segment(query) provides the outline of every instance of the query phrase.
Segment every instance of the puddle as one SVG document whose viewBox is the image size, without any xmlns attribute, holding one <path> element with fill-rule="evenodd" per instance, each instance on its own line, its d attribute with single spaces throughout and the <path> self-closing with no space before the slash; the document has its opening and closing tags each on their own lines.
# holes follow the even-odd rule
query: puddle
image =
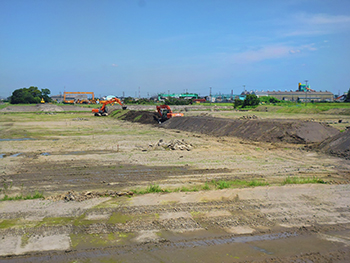
<svg viewBox="0 0 350 263">
<path fill-rule="evenodd" d="M 23 141 L 30 140 L 34 140 L 36 139 L 28 138 L 14 138 L 12 139 L 7 138 L 3 139 L 0 139 L 0 141 Z"/>
<path fill-rule="evenodd" d="M 251 246 L 252 248 L 259 251 L 268 255 L 272 255 L 274 253 L 269 251 L 268 251 L 262 248 L 255 246 Z"/>
<path fill-rule="evenodd" d="M 158 234 L 153 231 L 141 231 L 136 239 L 129 240 L 128 235 L 119 232 L 113 235 L 70 235 L 70 240 L 76 249 L 63 252 L 68 246 L 59 247 L 54 249 L 62 251 L 45 254 L 33 254 L 23 258 L 28 262 L 78 262 L 83 258 L 90 262 L 114 262 L 116 258 L 122 262 L 146 262 L 237 262 L 260 261 L 274 256 L 282 262 L 286 262 L 290 256 L 296 255 L 300 262 L 324 262 L 325 258 L 318 252 L 329 253 L 344 248 L 344 244 L 332 241 L 328 241 L 330 234 L 327 235 L 327 240 L 323 238 L 319 239 L 319 235 L 299 235 L 295 233 L 280 233 L 255 236 L 244 236 L 221 238 L 214 237 L 205 239 L 174 242 L 163 242 L 159 240 Z M 350 256 L 340 253 L 336 254 L 328 254 L 334 259 L 338 254 L 347 262 Z M 19 262 L 19 257 L 8 257 L 5 262 Z M 14 247 L 10 243 L 17 240 L 6 240 L 5 244 Z M 91 241 L 101 243 L 95 244 L 94 249 L 91 249 Z M 341 237 L 347 237 L 349 233 L 342 233 Z M 67 243 L 66 239 L 63 239 L 63 246 Z M 29 237 L 28 243 L 34 243 Z M 26 244 L 25 249 L 30 248 Z M 38 246 L 43 243 L 37 242 Z M 41 241 L 51 241 L 49 240 L 38 240 Z M 107 238 L 108 242 L 103 241 Z M 17 243 L 22 240 L 18 239 Z M 309 257 L 311 252 L 312 258 Z M 32 251 L 37 252 L 33 248 Z"/>
<path fill-rule="evenodd" d="M 80 155 L 95 154 L 109 154 L 114 152 L 112 151 L 105 151 L 101 150 L 103 151 L 80 151 L 66 152 L 65 155 Z"/>
<path fill-rule="evenodd" d="M 250 236 L 232 237 L 224 239 L 209 239 L 205 240 L 195 241 L 180 242 L 172 244 L 173 247 L 182 248 L 189 247 L 193 248 L 194 247 L 200 247 L 205 246 L 220 245 L 234 243 L 244 243 L 256 241 L 263 241 L 280 239 L 297 236 L 297 234 L 295 233 L 279 233 L 277 234 L 269 234 L 257 236 Z"/>
<path fill-rule="evenodd" d="M 0 154 L 0 159 L 4 158 L 6 155 L 4 154 Z"/>
<path fill-rule="evenodd" d="M 23 153 L 17 153 L 15 154 L 8 156 L 10 157 L 17 157 Z"/>
<path fill-rule="evenodd" d="M 79 155 L 88 154 L 84 151 L 75 151 L 73 152 L 69 152 L 64 155 Z"/>
<path fill-rule="evenodd" d="M 79 178 L 81 179 L 69 179 L 66 181 L 72 183 L 83 182 L 87 182 L 90 180 L 83 178 Z"/>
<path fill-rule="evenodd" d="M 50 153 L 46 152 L 39 154 L 43 156 L 47 156 L 52 155 Z"/>
<path fill-rule="evenodd" d="M 117 151 L 113 151 L 107 150 L 109 151 L 102 150 L 94 151 L 88 150 L 90 151 L 75 151 L 62 153 L 65 155 L 80 155 L 97 154 L 109 154 L 119 152 Z"/>
</svg>

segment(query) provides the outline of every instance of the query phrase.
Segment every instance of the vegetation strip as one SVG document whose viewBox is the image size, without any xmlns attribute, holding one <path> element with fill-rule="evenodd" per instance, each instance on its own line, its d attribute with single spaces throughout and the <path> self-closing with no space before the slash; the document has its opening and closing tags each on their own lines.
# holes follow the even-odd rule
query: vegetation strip
<svg viewBox="0 0 350 263">
<path fill-rule="evenodd" d="M 211 190 L 243 187 L 248 187 L 267 186 L 271 184 L 269 182 L 254 179 L 249 181 L 243 180 L 239 180 L 229 181 L 221 180 L 217 181 L 213 180 L 208 182 L 201 186 L 196 186 L 188 187 L 184 186 L 180 188 L 171 189 L 163 188 L 156 184 L 151 184 L 145 189 L 139 189 L 141 190 L 135 189 L 131 191 L 135 194 L 140 195 L 150 193 L 160 193 L 183 192 L 194 192 L 202 190 Z M 295 184 L 325 184 L 328 182 L 316 177 L 310 178 L 292 177 L 288 177 L 280 183 L 280 185 Z"/>
<path fill-rule="evenodd" d="M 22 195 L 17 195 L 13 197 L 9 197 L 9 196 L 5 194 L 4 196 L 0 201 L 4 201 L 21 200 L 26 200 L 39 199 L 43 199 L 44 197 L 43 193 L 38 192 L 40 191 L 35 191 L 35 193 L 33 195 L 29 194 L 24 196 Z"/>
<path fill-rule="evenodd" d="M 237 180 L 231 181 L 219 180 L 217 181 L 213 180 L 209 182 L 205 182 L 205 184 L 200 186 L 194 186 L 190 187 L 184 186 L 178 188 L 172 189 L 162 188 L 157 184 L 151 184 L 145 189 L 135 189 L 126 192 L 122 195 L 130 196 L 135 195 L 141 195 L 151 193 L 160 193 L 183 192 L 193 192 L 211 190 L 218 190 L 232 188 L 248 187 L 267 186 L 271 184 L 266 181 L 253 179 L 249 181 L 245 180 Z M 322 179 L 315 177 L 310 178 L 292 177 L 288 176 L 278 185 L 297 184 L 326 184 L 327 182 Z M 18 195 L 14 197 L 10 197 L 6 194 L 0 201 L 22 200 L 39 199 L 43 199 L 44 195 L 38 191 L 35 191 L 35 194 L 26 196 Z M 0 189 L 6 192 L 7 187 L 6 189 Z M 108 196 L 108 194 L 104 194 L 103 196 Z"/>
</svg>

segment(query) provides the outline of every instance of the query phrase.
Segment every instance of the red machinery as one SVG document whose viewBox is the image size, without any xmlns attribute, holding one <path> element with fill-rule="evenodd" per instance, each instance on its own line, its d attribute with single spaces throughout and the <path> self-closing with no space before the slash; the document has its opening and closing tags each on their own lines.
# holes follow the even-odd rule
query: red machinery
<svg viewBox="0 0 350 263">
<path fill-rule="evenodd" d="M 159 114 L 160 118 L 158 119 L 159 123 L 163 122 L 173 117 L 182 117 L 185 115 L 182 113 L 173 113 L 171 109 L 168 105 L 161 105 L 156 107 Z"/>
<path fill-rule="evenodd" d="M 103 103 L 101 108 L 97 109 L 92 109 L 92 113 L 93 112 L 95 116 L 107 116 L 108 114 L 106 105 L 110 104 L 115 102 L 122 106 L 122 108 L 124 111 L 127 107 L 122 104 L 121 100 L 115 97 L 111 99 L 106 101 Z"/>
</svg>

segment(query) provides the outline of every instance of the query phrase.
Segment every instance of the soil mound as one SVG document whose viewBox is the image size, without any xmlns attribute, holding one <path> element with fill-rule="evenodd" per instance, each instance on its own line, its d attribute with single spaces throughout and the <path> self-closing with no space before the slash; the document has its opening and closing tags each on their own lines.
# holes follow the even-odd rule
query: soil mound
<svg viewBox="0 0 350 263">
<path fill-rule="evenodd" d="M 158 125 L 158 117 L 159 117 L 157 112 L 143 111 L 135 111 L 129 110 L 131 111 L 127 111 L 123 112 L 123 111 L 120 112 L 125 114 L 119 115 L 116 117 L 119 119 L 124 120 L 132 122 L 137 122 L 143 124 L 149 124 Z M 113 116 L 113 113 L 110 114 Z"/>
<path fill-rule="evenodd" d="M 36 111 L 51 112 L 59 112 L 64 111 L 62 107 L 52 104 L 38 104 L 34 107 L 36 107 Z"/>
<path fill-rule="evenodd" d="M 165 128 L 175 129 L 217 136 L 233 136 L 254 141 L 273 142 L 283 142 L 300 144 L 321 142 L 331 136 L 337 135 L 340 132 L 336 129 L 318 122 L 311 122 L 295 120 L 272 120 L 250 119 L 246 120 L 240 119 L 227 119 L 207 117 L 183 117 L 179 118 L 173 118 L 163 123 L 161 126 Z"/>
<path fill-rule="evenodd" d="M 350 129 L 347 129 L 347 130 L 323 141 L 316 149 L 323 152 L 340 157 L 347 159 L 350 159 Z"/>
</svg>

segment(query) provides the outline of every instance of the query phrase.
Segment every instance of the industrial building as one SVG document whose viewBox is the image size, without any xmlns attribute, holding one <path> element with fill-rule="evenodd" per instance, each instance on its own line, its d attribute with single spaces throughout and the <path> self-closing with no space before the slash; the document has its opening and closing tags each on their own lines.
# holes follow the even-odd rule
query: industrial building
<svg viewBox="0 0 350 263">
<path fill-rule="evenodd" d="M 191 99 L 198 99 L 198 94 L 194 93 L 171 93 L 167 94 L 165 93 L 162 93 L 158 94 L 158 101 L 162 99 L 165 99 L 169 97 L 174 98 Z"/>
<path fill-rule="evenodd" d="M 296 101 L 303 102 L 318 102 L 323 101 L 332 102 L 334 99 L 334 95 L 332 92 L 326 91 L 325 92 L 319 91 L 320 92 L 314 91 L 284 91 L 286 92 L 278 91 L 269 91 L 263 93 L 268 95 L 262 95 L 265 96 L 271 96 L 276 98 L 280 100 L 298 102 Z M 260 96 L 259 92 L 256 92 L 255 95 Z"/>
</svg>

